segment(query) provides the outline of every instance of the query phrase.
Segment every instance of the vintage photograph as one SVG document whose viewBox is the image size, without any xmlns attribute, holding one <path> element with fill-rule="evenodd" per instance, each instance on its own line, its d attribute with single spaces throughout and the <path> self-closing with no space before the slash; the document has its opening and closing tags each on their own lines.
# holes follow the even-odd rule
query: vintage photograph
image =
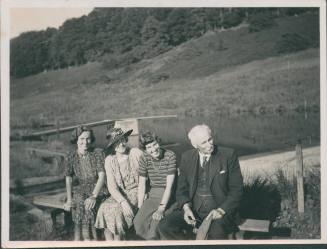
<svg viewBox="0 0 327 249">
<path fill-rule="evenodd" d="M 321 49 L 321 28 L 321 8 L 316 6 L 280 7 L 142 7 L 110 6 L 68 7 L 32 6 L 10 6 L 8 13 L 9 25 L 8 82 L 3 82 L 9 91 L 9 106 L 1 106 L 2 112 L 8 112 L 10 134 L 1 134 L 1 138 L 9 136 L 9 165 L 2 165 L 2 171 L 8 172 L 8 224 L 9 242 L 35 242 L 54 241 L 58 242 L 93 241 L 138 242 L 209 240 L 244 243 L 255 241 L 271 243 L 275 241 L 319 240 L 323 238 L 321 212 L 321 109 L 321 77 Z"/>
</svg>

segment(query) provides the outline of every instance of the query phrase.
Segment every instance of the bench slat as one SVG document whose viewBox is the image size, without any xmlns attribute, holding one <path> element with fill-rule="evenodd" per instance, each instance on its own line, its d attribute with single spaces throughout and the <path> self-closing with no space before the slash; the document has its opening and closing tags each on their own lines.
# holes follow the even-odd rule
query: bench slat
<svg viewBox="0 0 327 249">
<path fill-rule="evenodd" d="M 239 229 L 242 231 L 247 231 L 264 232 L 269 232 L 269 228 L 270 222 L 269 220 L 260 220 L 250 219 L 246 219 L 240 226 L 239 224 Z"/>
<path fill-rule="evenodd" d="M 27 150 L 27 151 L 31 153 L 35 153 L 44 155 L 53 156 L 65 157 L 66 155 L 66 153 L 58 151 L 51 151 L 46 149 L 42 149 L 29 147 L 25 149 Z"/>
<path fill-rule="evenodd" d="M 45 195 L 35 196 L 33 199 L 33 203 L 36 205 L 53 208 L 63 209 L 63 206 L 65 202 L 66 198 L 66 192 L 62 192 L 64 193 L 60 193 L 53 195 Z"/>
</svg>

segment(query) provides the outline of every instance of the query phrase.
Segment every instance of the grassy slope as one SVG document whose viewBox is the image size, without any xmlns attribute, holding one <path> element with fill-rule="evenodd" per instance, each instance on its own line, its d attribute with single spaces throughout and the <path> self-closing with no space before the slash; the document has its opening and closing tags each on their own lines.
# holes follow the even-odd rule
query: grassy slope
<svg viewBox="0 0 327 249">
<path fill-rule="evenodd" d="M 144 115 L 164 114 L 197 115 L 210 115 L 219 112 L 237 113 L 244 111 L 258 111 L 258 107 L 270 111 L 274 111 L 279 108 L 294 109 L 303 104 L 305 98 L 310 106 L 319 105 L 319 49 L 312 49 L 288 55 L 278 56 L 275 46 L 276 42 L 280 39 L 282 34 L 296 32 L 308 38 L 317 36 L 318 32 L 315 23 L 317 16 L 306 15 L 297 17 L 289 17 L 278 21 L 278 25 L 271 29 L 256 33 L 249 33 L 246 27 L 220 32 L 209 32 L 200 38 L 192 40 L 172 50 L 153 59 L 116 70 L 108 71 L 98 63 L 90 63 L 79 67 L 49 72 L 11 81 L 11 121 L 13 125 L 29 122 L 31 118 L 37 118 L 42 114 L 52 121 L 56 117 L 63 120 L 67 123 L 77 123 L 107 118 L 128 117 Z M 170 76 L 167 80 L 155 83 L 155 78 L 161 75 Z"/>
</svg>

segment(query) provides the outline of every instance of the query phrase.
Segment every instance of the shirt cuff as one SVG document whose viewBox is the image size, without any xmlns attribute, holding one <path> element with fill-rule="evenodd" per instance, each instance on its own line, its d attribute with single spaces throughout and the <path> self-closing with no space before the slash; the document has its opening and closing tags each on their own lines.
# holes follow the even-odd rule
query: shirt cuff
<svg viewBox="0 0 327 249">
<path fill-rule="evenodd" d="M 185 212 L 185 210 L 186 206 L 187 207 L 191 209 L 192 207 L 191 202 L 188 202 L 184 203 L 182 207 Z"/>
<path fill-rule="evenodd" d="M 222 216 L 226 214 L 226 213 L 222 208 L 218 208 L 217 210 Z"/>
</svg>

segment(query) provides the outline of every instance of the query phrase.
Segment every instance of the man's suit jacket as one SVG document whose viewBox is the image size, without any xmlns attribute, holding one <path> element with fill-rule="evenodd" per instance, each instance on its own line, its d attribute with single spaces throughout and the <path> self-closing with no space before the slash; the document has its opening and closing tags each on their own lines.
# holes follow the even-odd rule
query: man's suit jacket
<svg viewBox="0 0 327 249">
<path fill-rule="evenodd" d="M 235 215 L 241 200 L 243 191 L 243 180 L 240 169 L 238 158 L 233 149 L 215 146 L 215 149 L 210 158 L 209 162 L 209 185 L 213 196 L 217 204 L 217 208 L 221 208 L 226 212 L 226 216 L 231 217 Z M 180 174 L 178 178 L 176 196 L 176 200 L 180 209 L 186 202 L 192 202 L 197 187 L 199 163 L 199 154 L 196 148 L 183 153 L 180 166 Z"/>
</svg>

